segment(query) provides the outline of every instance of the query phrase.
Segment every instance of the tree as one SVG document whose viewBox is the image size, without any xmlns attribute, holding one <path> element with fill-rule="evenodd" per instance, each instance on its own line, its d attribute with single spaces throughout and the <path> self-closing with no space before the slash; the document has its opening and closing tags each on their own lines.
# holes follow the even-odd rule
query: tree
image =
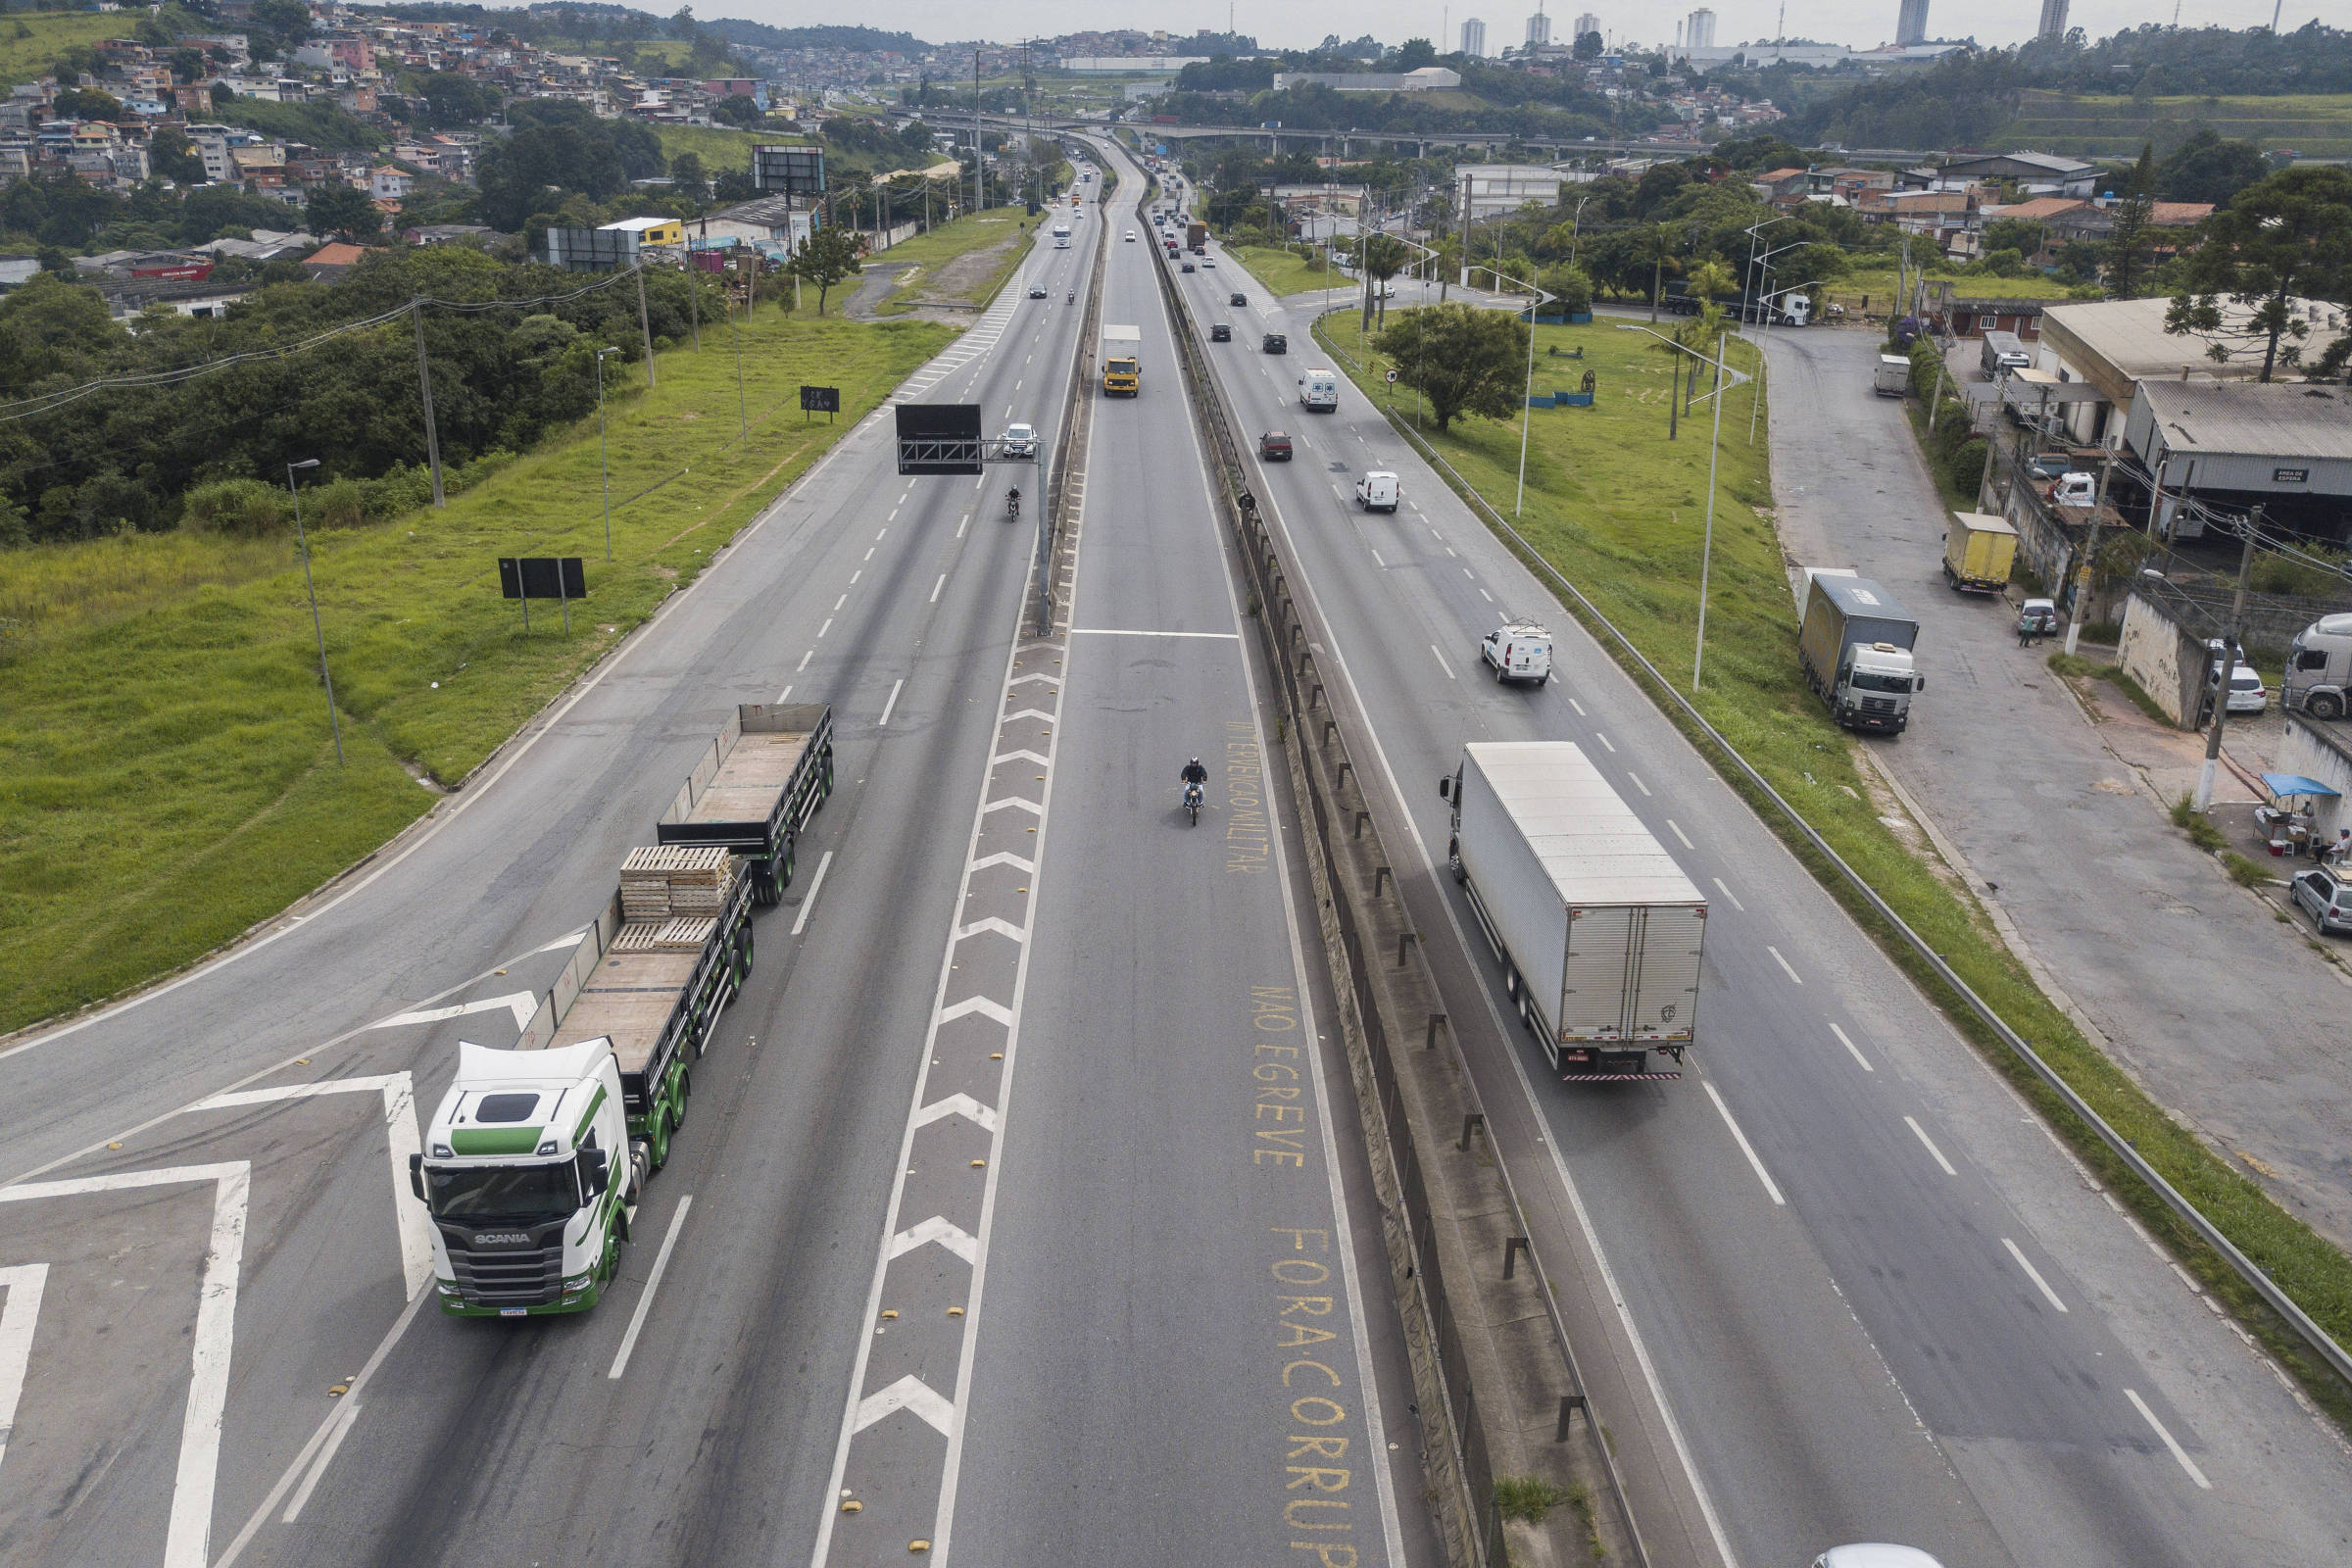
<svg viewBox="0 0 2352 1568">
<path fill-rule="evenodd" d="M 168 64 L 175 81 L 181 84 L 191 84 L 210 73 L 210 64 L 206 55 L 199 49 L 192 47 L 183 47 L 172 50 L 168 57 Z"/>
<path fill-rule="evenodd" d="M 681 153 L 671 161 L 670 173 L 677 190 L 699 207 L 708 197 L 708 178 L 699 155 L 690 151 Z"/>
<path fill-rule="evenodd" d="M 1424 396 L 1442 433 L 1456 416 L 1467 414 L 1499 419 L 1511 416 L 1521 407 L 1528 327 L 1508 314 L 1450 304 L 1400 312 L 1398 321 L 1380 332 L 1374 345 L 1393 362 L 1401 384 L 1414 388 Z"/>
<path fill-rule="evenodd" d="M 2042 224 L 2028 220 L 1996 219 L 1985 225 L 1981 243 L 1984 251 L 2011 250 L 2029 258 L 2038 253 L 2045 241 L 2045 231 Z"/>
<path fill-rule="evenodd" d="M 1575 59 L 1588 61 L 1599 59 L 1604 52 L 1605 41 L 1598 31 L 1588 31 L 1576 36 L 1573 42 L 1573 55 Z"/>
<path fill-rule="evenodd" d="M 120 121 L 127 117 L 122 102 L 110 94 L 96 88 L 82 89 L 75 88 L 59 92 L 54 99 L 55 115 L 61 119 L 99 121 Z"/>
<path fill-rule="evenodd" d="M 487 121 L 496 110 L 497 100 L 494 94 L 469 77 L 451 73 L 441 72 L 425 75 L 417 91 L 426 104 L 426 118 L 435 127 L 448 128 Z"/>
<path fill-rule="evenodd" d="M 306 220 L 314 232 L 324 236 L 332 234 L 357 242 L 375 236 L 381 228 L 381 216 L 368 194 L 337 181 L 316 186 L 309 191 L 306 206 Z"/>
<path fill-rule="evenodd" d="M 202 183 L 207 176 L 203 162 L 191 139 L 177 127 L 164 125 L 157 128 L 151 136 L 149 150 L 151 167 L 156 176 L 190 185 Z"/>
<path fill-rule="evenodd" d="M 744 128 L 756 128 L 764 118 L 753 97 L 739 94 L 731 94 L 718 97 L 710 110 L 714 121 Z"/>
<path fill-rule="evenodd" d="M 1381 321 L 1385 324 L 1387 284 L 1399 272 L 1404 270 L 1410 257 L 1404 244 L 1393 236 L 1376 232 L 1364 236 L 1360 247 L 1359 270 L 1374 284 L 1365 304 L 1366 326 L 1370 325 L 1375 299 L 1378 303 Z"/>
<path fill-rule="evenodd" d="M 275 38 L 288 52 L 311 35 L 311 13 L 307 0 L 257 0 L 252 9 L 253 23 Z"/>
<path fill-rule="evenodd" d="M 2162 161 L 2157 172 L 2156 194 L 2165 201 L 2227 204 L 2241 190 L 2266 177 L 2271 171 L 2269 161 L 2253 142 L 2225 140 L 2210 127 L 2201 126 Z"/>
<path fill-rule="evenodd" d="M 1393 70 L 1397 73 L 1407 73 L 1433 66 L 1437 58 L 1437 50 L 1428 38 L 1416 37 L 1406 40 L 1398 49 L 1395 57 Z"/>
<path fill-rule="evenodd" d="M 819 291 L 819 314 L 823 316 L 830 287 L 862 270 L 856 238 L 849 230 L 840 228 L 824 228 L 817 231 L 793 258 L 789 270 L 803 282 L 816 286 Z"/>
<path fill-rule="evenodd" d="M 2114 209 L 2114 222 L 2108 242 L 2108 269 L 2107 287 L 2115 299 L 2133 299 L 2145 279 L 2142 265 L 2145 259 L 2146 231 L 2153 208 L 2156 173 L 2151 144 L 2145 144 L 2123 198 Z"/>
<path fill-rule="evenodd" d="M 2281 172 L 2244 190 L 2204 223 L 2202 244 L 2185 262 L 2186 288 L 2173 300 L 2166 318 L 2167 332 L 2205 337 L 2210 358 L 2227 362 L 2233 348 L 2262 348 L 2261 381 L 2269 381 L 2278 365 L 2299 366 L 2309 326 L 2298 306 L 2305 299 L 2344 300 L 2352 291 L 2352 169 L 2301 165 Z M 2352 332 L 2323 350 L 2321 366 L 2332 375 L 2352 352 Z M 2245 314 L 2226 313 L 2223 302 L 2251 309 Z"/>
</svg>

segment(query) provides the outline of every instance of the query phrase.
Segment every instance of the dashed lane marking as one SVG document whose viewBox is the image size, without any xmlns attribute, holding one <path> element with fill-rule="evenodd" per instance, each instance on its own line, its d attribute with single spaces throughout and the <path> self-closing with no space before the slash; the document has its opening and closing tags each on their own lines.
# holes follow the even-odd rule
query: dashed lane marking
<svg viewBox="0 0 2352 1568">
<path fill-rule="evenodd" d="M 1868 1073 L 1876 1070 L 1843 1030 L 1834 1022 L 1830 1022 L 1829 1027 L 1834 1035 L 1861 1067 Z"/>
<path fill-rule="evenodd" d="M 1906 1114 L 1903 1120 L 1946 1176 L 1956 1176 L 1958 1172 L 1914 1116 Z"/>
<path fill-rule="evenodd" d="M 2052 1307 L 2061 1314 L 2069 1313 L 2069 1308 L 2040 1273 L 2012 1239 L 2003 1236 L 2002 1245 Z M 2154 1417 L 2142 1405 L 2142 1411 L 2154 1425 Z"/>
<path fill-rule="evenodd" d="M 2212 1484 L 2134 1389 L 2125 1388 L 2127 1396 L 2144 1420 L 2154 1431 L 2175 1459 L 2200 1490 L 2212 1490 Z"/>
<path fill-rule="evenodd" d="M 1786 1207 L 1786 1199 L 1751 1144 L 1733 1116 L 1726 1102 L 1711 1081 L 1702 1080 L 1702 1086 L 1774 1204 Z"/>
</svg>

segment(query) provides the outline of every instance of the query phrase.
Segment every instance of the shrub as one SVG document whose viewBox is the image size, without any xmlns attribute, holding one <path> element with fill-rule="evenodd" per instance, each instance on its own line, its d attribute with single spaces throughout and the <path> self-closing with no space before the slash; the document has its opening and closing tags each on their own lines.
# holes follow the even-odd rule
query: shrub
<svg viewBox="0 0 2352 1568">
<path fill-rule="evenodd" d="M 350 528 L 360 526 L 368 520 L 367 488 L 361 481 L 344 476 L 313 487 L 302 499 L 303 520 L 310 525 L 332 528 Z"/>
<path fill-rule="evenodd" d="M 1979 488 L 1988 448 L 1986 441 L 1981 438 L 1972 438 L 1961 444 L 1948 460 L 1947 473 L 1954 488 L 1966 495 L 1974 496 Z"/>
<path fill-rule="evenodd" d="M 368 484 L 367 510 L 370 520 L 388 520 L 430 506 L 432 494 L 429 470 L 423 467 L 396 464 L 384 476 Z"/>
<path fill-rule="evenodd" d="M 1505 1476 L 1496 1478 L 1494 1484 L 1494 1501 L 1498 1512 L 1504 1519 L 1533 1525 L 1540 1524 L 1550 1510 L 1566 1499 L 1568 1494 L 1548 1480 L 1531 1476 Z"/>
<path fill-rule="evenodd" d="M 249 537 L 267 537 L 289 526 L 288 497 L 283 490 L 256 479 L 242 478 L 218 481 L 194 487 L 186 494 L 182 524 L 194 529 Z"/>
</svg>

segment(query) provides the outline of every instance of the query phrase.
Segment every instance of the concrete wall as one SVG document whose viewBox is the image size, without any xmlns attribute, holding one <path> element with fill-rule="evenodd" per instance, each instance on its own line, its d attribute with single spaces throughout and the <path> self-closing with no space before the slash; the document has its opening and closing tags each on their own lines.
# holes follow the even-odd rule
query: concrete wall
<svg viewBox="0 0 2352 1568">
<path fill-rule="evenodd" d="M 2193 728 L 2203 669 L 2203 639 L 2190 636 L 2176 623 L 2167 608 L 2135 591 L 2127 602 L 2119 647 L 2119 662 L 2172 722 L 2182 728 Z"/>
<path fill-rule="evenodd" d="M 2352 808 L 2344 797 L 2352 797 L 2352 729 L 2339 722 L 2321 722 L 2293 712 L 2285 714 L 2285 737 L 2277 759 L 2276 771 L 2302 775 L 2332 786 L 2343 793 L 2337 798 L 2313 802 L 2313 835 L 2324 841 L 2332 839 L 2340 827 L 2352 826 Z"/>
</svg>

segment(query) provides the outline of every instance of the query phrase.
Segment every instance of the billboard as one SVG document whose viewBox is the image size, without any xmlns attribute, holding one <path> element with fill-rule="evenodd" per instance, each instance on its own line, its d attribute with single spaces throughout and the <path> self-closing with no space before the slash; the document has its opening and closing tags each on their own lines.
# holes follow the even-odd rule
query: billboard
<svg viewBox="0 0 2352 1568">
<path fill-rule="evenodd" d="M 823 153 L 820 148 L 783 145 L 759 145 L 754 148 L 753 173 L 757 188 L 763 193 L 780 193 L 796 195 L 822 195 L 826 188 Z"/>
<path fill-rule="evenodd" d="M 980 475 L 982 471 L 981 409 L 976 405 L 933 405 L 902 404 L 896 409 L 900 474 Z"/>
</svg>

